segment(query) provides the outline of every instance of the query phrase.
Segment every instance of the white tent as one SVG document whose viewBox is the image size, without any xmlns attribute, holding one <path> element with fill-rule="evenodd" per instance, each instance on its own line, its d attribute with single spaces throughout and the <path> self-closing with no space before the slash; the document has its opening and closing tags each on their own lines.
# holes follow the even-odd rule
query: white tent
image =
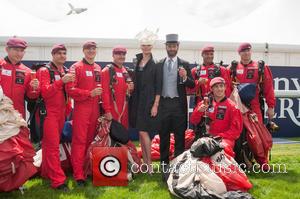
<svg viewBox="0 0 300 199">
<path fill-rule="evenodd" d="M 151 29 L 159 28 L 159 38 L 163 41 L 165 34 L 173 32 L 178 33 L 182 41 L 237 42 L 246 41 L 257 43 L 288 44 L 295 45 L 300 45 L 300 26 L 296 24 L 300 16 L 298 9 L 300 6 L 300 1 L 294 0 L 212 0 L 208 1 L 198 0 L 130 0 L 126 1 L 120 0 L 111 0 L 107 1 L 101 0 L 27 0 L 1 0 L 0 3 L 1 8 L 0 17 L 3 23 L 0 27 L 0 36 L 9 36 L 16 35 L 20 36 L 43 37 L 114 38 L 132 39 L 141 30 L 147 27 Z M 77 15 L 65 16 L 69 9 L 67 2 L 71 2 L 75 7 L 87 7 L 87 11 Z"/>
</svg>

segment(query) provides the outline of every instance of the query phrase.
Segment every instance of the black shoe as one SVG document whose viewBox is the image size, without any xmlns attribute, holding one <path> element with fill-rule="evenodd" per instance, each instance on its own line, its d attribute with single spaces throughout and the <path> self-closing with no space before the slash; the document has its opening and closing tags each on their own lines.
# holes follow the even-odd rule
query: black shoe
<svg viewBox="0 0 300 199">
<path fill-rule="evenodd" d="M 169 172 L 170 168 L 170 165 L 169 164 L 168 164 L 161 165 L 161 166 L 160 170 L 161 168 L 162 181 L 166 183 L 170 174 Z"/>
<path fill-rule="evenodd" d="M 84 180 L 77 180 L 77 186 L 80 187 L 84 187 L 86 185 L 86 181 Z"/>
<path fill-rule="evenodd" d="M 60 185 L 54 189 L 59 190 L 60 190 L 64 192 L 69 192 L 70 190 L 67 186 L 66 184 L 61 184 L 63 185 Z"/>
</svg>

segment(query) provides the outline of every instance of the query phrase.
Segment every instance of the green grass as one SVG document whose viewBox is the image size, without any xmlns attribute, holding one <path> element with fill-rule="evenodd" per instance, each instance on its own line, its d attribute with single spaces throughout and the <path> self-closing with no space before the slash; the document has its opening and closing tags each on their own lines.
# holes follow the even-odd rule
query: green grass
<svg viewBox="0 0 300 199">
<path fill-rule="evenodd" d="M 291 137 L 293 138 L 288 138 L 289 140 L 296 141 L 300 141 L 300 137 Z"/>
<path fill-rule="evenodd" d="M 35 178 L 28 181 L 25 185 L 27 188 L 23 196 L 20 191 L 16 191 L 9 193 L 0 193 L 0 199 L 18 198 L 22 199 L 45 198 L 50 199 L 54 198 L 63 199 L 85 199 L 90 198 L 94 199 L 101 198 L 107 199 L 116 198 L 120 199 L 123 198 L 147 198 L 152 199 L 165 198 L 163 199 L 172 198 L 176 198 L 169 194 L 167 187 L 163 182 L 162 184 L 160 174 L 155 174 L 152 176 L 141 174 L 135 177 L 134 181 L 130 182 L 128 187 L 94 187 L 92 184 L 91 179 L 88 180 L 88 186 L 84 188 L 77 188 L 75 183 L 70 176 L 68 179 L 68 185 L 71 190 L 71 193 L 63 193 L 49 188 L 49 182 L 40 178 Z M 248 174 L 249 177 L 254 187 L 249 192 L 257 199 L 280 199 L 284 198 L 293 199 L 300 199 L 300 144 L 283 145 L 279 145 L 274 145 L 272 152 L 272 163 L 286 164 L 287 173 L 271 173 L 267 174 L 259 173 L 252 173 Z"/>
</svg>

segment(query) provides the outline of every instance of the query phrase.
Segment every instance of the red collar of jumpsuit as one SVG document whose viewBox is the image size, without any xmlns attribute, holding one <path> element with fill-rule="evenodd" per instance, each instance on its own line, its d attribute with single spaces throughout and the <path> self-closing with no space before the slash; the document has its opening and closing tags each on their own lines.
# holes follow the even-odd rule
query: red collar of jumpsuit
<svg viewBox="0 0 300 199">
<path fill-rule="evenodd" d="M 259 79 L 258 70 L 258 65 L 256 61 L 251 61 L 249 64 L 245 65 L 241 63 L 238 64 L 236 72 L 236 77 L 239 83 L 258 83 L 258 77 Z M 275 107 L 275 97 L 273 83 L 273 79 L 271 71 L 268 65 L 265 65 L 264 76 L 264 83 L 263 81 L 264 87 L 264 93 L 263 93 L 267 103 L 268 107 L 273 108 Z M 255 98 L 251 101 L 251 109 L 257 114 L 259 121 L 263 122 L 262 121 L 262 117 L 260 109 L 259 96 L 259 90 L 257 86 Z"/>
<path fill-rule="evenodd" d="M 209 128 L 209 134 L 216 136 L 222 137 L 223 139 L 222 143 L 226 146 L 230 146 L 230 149 L 226 149 L 229 151 L 229 155 L 234 156 L 233 150 L 235 140 L 239 138 L 241 132 L 243 127 L 242 114 L 233 102 L 229 99 L 225 97 L 224 99 L 219 102 L 213 101 L 212 107 L 207 109 L 207 115 L 210 119 Z M 198 103 L 197 107 L 194 110 L 191 116 L 190 120 L 192 124 L 197 125 L 201 120 L 204 115 L 204 112 L 199 112 L 198 109 L 203 103 L 203 101 Z"/>
<path fill-rule="evenodd" d="M 193 77 L 195 80 L 195 86 L 194 91 L 195 89 L 196 94 L 199 93 L 199 89 L 201 92 L 201 96 L 202 98 L 208 94 L 211 90 L 209 85 L 211 80 L 214 78 L 214 74 L 215 64 L 213 63 L 209 65 L 201 65 L 200 70 L 197 69 L 197 67 L 194 67 L 191 72 Z M 221 66 L 220 69 L 221 74 L 220 77 L 222 77 L 225 81 L 226 89 L 225 93 L 226 97 L 229 97 L 232 91 L 232 86 L 229 72 L 225 67 Z M 200 78 L 205 78 L 209 80 L 204 84 L 200 85 L 198 81 L 199 79 Z"/>
<path fill-rule="evenodd" d="M 22 114 L 23 118 L 25 118 L 25 99 L 24 97 L 26 96 L 31 99 L 34 99 L 38 97 L 40 92 L 39 88 L 34 91 L 32 87 L 30 86 L 31 76 L 31 69 L 30 69 L 23 64 L 22 63 L 12 64 L 10 60 L 9 60 L 7 56 L 4 60 L 0 60 L 1 68 L 0 81 L 4 94 L 8 97 L 13 101 L 14 107 L 17 110 Z"/>
</svg>

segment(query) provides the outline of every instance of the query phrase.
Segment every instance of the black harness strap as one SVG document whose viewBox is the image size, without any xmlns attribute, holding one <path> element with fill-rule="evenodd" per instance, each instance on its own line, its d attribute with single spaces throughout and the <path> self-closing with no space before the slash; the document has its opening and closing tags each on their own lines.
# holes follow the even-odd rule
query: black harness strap
<svg viewBox="0 0 300 199">
<path fill-rule="evenodd" d="M 230 71 L 231 73 L 231 78 L 233 82 L 237 83 L 238 81 L 236 77 L 237 75 L 237 70 L 238 62 L 235 60 L 234 59 L 231 63 Z"/>
<path fill-rule="evenodd" d="M 264 103 L 264 80 L 265 66 L 265 62 L 263 60 L 259 60 L 261 61 L 258 61 L 258 82 L 259 94 L 259 98 L 260 108 L 263 118 L 264 116 L 264 108 L 265 110 Z"/>
<path fill-rule="evenodd" d="M 122 117 L 125 111 L 127 103 L 128 103 L 129 98 L 128 93 L 126 94 L 125 99 L 121 113 L 119 111 L 116 103 L 115 90 L 113 85 L 117 83 L 116 74 L 113 64 L 109 64 L 108 67 L 109 68 L 110 82 L 109 86 L 111 91 L 111 95 L 113 100 L 114 108 L 119 117 L 118 118 L 118 122 L 121 122 Z M 123 75 L 125 79 L 126 82 L 126 77 Z"/>
</svg>

